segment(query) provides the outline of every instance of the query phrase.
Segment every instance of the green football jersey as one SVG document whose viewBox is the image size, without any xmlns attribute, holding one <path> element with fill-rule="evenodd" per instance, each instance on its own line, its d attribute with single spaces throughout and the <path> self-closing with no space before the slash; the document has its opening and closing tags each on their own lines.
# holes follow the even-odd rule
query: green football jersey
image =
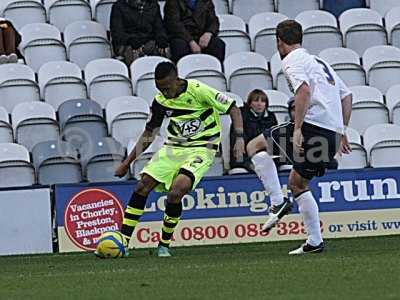
<svg viewBox="0 0 400 300">
<path fill-rule="evenodd" d="M 167 145 L 188 147 L 205 146 L 217 149 L 221 139 L 221 124 L 219 114 L 227 113 L 233 105 L 235 101 L 224 94 L 196 80 L 187 80 L 187 87 L 185 92 L 181 93 L 178 97 L 171 99 L 166 99 L 160 92 L 156 95 L 152 105 L 152 118 L 145 128 L 152 130 L 160 126 L 164 117 L 170 117 L 170 122 L 167 131 Z"/>
</svg>

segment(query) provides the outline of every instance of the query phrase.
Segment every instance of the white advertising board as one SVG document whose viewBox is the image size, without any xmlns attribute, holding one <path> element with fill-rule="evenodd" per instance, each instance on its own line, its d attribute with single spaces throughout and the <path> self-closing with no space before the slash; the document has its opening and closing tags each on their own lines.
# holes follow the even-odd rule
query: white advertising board
<svg viewBox="0 0 400 300">
<path fill-rule="evenodd" d="M 39 188 L 37 189 L 27 189 L 5 190 L 0 190 L 0 255 L 32 254 L 49 253 L 53 253 L 52 244 L 51 211 L 50 188 Z"/>
</svg>

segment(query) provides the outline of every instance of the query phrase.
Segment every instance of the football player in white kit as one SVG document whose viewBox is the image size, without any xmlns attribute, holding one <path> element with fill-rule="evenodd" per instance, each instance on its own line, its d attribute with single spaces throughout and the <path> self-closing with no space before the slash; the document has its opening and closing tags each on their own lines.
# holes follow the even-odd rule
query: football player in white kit
<svg viewBox="0 0 400 300">
<path fill-rule="evenodd" d="M 291 211 L 292 204 L 288 199 L 283 197 L 277 171 L 273 159 L 272 148 L 279 148 L 281 153 L 293 164 L 288 183 L 301 214 L 307 235 L 307 241 L 299 247 L 288 253 L 292 255 L 308 253 L 319 253 L 325 250 L 321 232 L 318 206 L 308 186 L 310 180 L 315 176 L 322 176 L 338 150 L 342 153 L 349 153 L 351 149 L 345 134 L 345 129 L 349 122 L 351 113 L 352 101 L 351 93 L 343 82 L 329 65 L 317 56 L 311 55 L 301 46 L 303 34 L 301 25 L 293 20 L 287 20 L 278 24 L 276 32 L 277 47 L 282 59 L 282 69 L 287 80 L 289 87 L 294 94 L 294 122 L 279 125 L 266 131 L 249 142 L 247 149 L 248 154 L 252 159 L 257 174 L 270 196 L 271 202 L 269 217 L 262 229 L 268 231 L 277 224 L 280 219 Z"/>
</svg>

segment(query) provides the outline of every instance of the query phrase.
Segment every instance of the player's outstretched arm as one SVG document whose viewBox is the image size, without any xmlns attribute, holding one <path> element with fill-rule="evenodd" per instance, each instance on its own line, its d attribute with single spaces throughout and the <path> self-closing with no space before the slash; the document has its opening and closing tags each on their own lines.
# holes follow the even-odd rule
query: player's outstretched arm
<svg viewBox="0 0 400 300">
<path fill-rule="evenodd" d="M 243 125 L 243 121 L 241 113 L 239 108 L 235 105 L 233 105 L 230 110 L 229 112 L 232 122 L 236 139 L 234 146 L 234 154 L 236 161 L 242 161 L 243 159 L 243 154 L 245 153 L 244 140 L 243 133 L 244 135 Z"/>
<path fill-rule="evenodd" d="M 115 176 L 119 177 L 123 177 L 128 172 L 130 164 L 141 154 L 146 150 L 151 143 L 153 139 L 152 138 L 152 131 L 146 129 L 142 134 L 139 139 L 135 146 L 126 158 L 117 168 L 115 172 Z"/>
<path fill-rule="evenodd" d="M 142 153 L 146 150 L 153 140 L 153 132 L 155 132 L 155 129 L 160 128 L 164 118 L 164 108 L 155 100 L 154 100 L 151 107 L 151 113 L 152 111 L 151 119 L 147 123 L 144 131 L 138 140 L 138 141 L 133 149 L 129 154 L 125 160 L 119 165 L 115 172 L 115 176 L 119 177 L 123 177 L 128 172 L 130 164 Z"/>
</svg>

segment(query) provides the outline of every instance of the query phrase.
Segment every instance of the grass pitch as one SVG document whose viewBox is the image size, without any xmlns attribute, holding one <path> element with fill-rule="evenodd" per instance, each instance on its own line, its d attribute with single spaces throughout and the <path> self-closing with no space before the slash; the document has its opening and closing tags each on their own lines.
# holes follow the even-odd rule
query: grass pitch
<svg viewBox="0 0 400 300">
<path fill-rule="evenodd" d="M 235 245 L 176 248 L 172 259 L 152 257 L 149 250 L 135 250 L 128 259 L 103 260 L 95 258 L 92 254 L 45 255 L 29 256 L 0 257 L 0 299 L 175 299 L 317 299 L 321 300 L 330 299 L 400 299 L 400 235 L 383 237 L 334 240 L 327 240 L 327 251 L 322 254 L 297 257 L 287 256 L 288 249 L 298 245 L 297 241 Z"/>
</svg>

